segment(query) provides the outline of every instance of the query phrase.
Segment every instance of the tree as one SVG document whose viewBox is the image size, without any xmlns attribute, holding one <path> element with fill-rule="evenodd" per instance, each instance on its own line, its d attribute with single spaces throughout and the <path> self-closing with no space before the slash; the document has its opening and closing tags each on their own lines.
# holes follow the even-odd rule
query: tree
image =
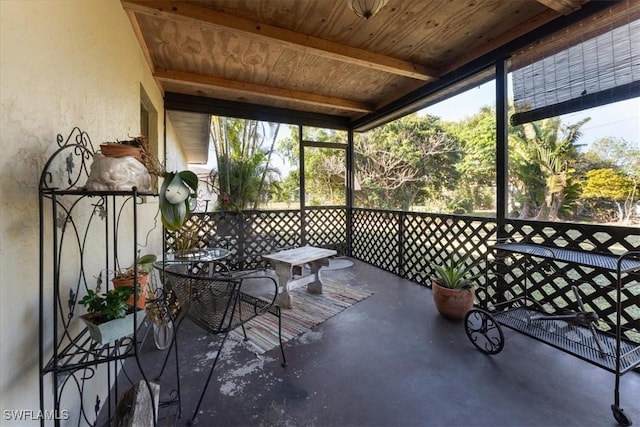
<svg viewBox="0 0 640 427">
<path fill-rule="evenodd" d="M 593 169 L 598 168 L 611 168 L 620 170 L 628 176 L 633 177 L 640 178 L 640 148 L 637 143 L 635 145 L 623 139 L 615 138 L 601 138 L 593 143 L 583 157 L 592 161 Z"/>
<path fill-rule="evenodd" d="M 316 147 L 306 147 L 304 152 L 305 172 L 305 192 L 309 198 L 306 202 L 310 205 L 331 204 L 343 205 L 346 201 L 345 193 L 346 151 L 346 143 L 343 149 Z M 345 131 L 321 128 L 303 127 L 305 141 L 311 141 L 317 143 L 325 143 L 342 141 L 346 142 L 346 135 Z M 296 127 L 287 138 L 283 138 L 279 143 L 278 149 L 291 164 L 298 164 L 300 158 L 298 130 Z M 289 190 L 289 202 L 292 189 L 296 189 L 295 200 L 299 199 L 299 179 L 300 171 L 294 167 L 287 178 Z M 294 179 L 297 183 L 294 188 Z"/>
<path fill-rule="evenodd" d="M 484 106 L 475 115 L 458 122 L 446 123 L 446 130 L 454 135 L 461 142 L 461 161 L 455 165 L 460 177 L 456 191 L 458 200 L 469 200 L 471 204 L 471 209 L 484 208 L 491 208 L 495 199 L 496 167 L 496 131 L 495 108 Z"/>
<path fill-rule="evenodd" d="M 279 171 L 271 166 L 271 158 L 279 130 L 280 124 L 268 123 L 249 120 L 212 116 L 211 123 L 211 135 L 217 163 L 217 167 L 210 172 L 208 182 L 210 189 L 218 194 L 218 208 L 222 210 L 237 210 L 251 208 L 255 209 L 260 202 L 266 202 L 279 178 Z"/>
<path fill-rule="evenodd" d="M 510 142 L 514 142 L 517 161 L 514 164 L 514 175 L 520 178 L 529 192 L 529 197 L 525 198 L 522 213 L 530 214 L 533 202 L 537 205 L 536 219 L 557 221 L 561 210 L 566 209 L 577 197 L 577 184 L 572 180 L 575 173 L 574 166 L 578 157 L 577 142 L 581 135 L 580 129 L 590 118 L 586 118 L 572 125 L 562 125 L 560 119 L 556 117 L 515 127 L 510 134 Z M 539 200 L 539 193 L 543 193 L 543 200 Z M 537 173 L 541 179 L 536 179 Z"/>
<path fill-rule="evenodd" d="M 458 176 L 455 166 L 460 157 L 459 141 L 445 130 L 439 118 L 430 115 L 420 116 L 412 114 L 372 130 L 355 138 L 354 150 L 358 176 L 362 189 L 358 194 L 359 202 L 366 206 L 408 209 L 414 204 L 429 197 L 440 197 L 443 189 L 453 189 Z"/>
<path fill-rule="evenodd" d="M 637 190 L 637 183 L 632 179 L 621 172 L 616 171 L 610 168 L 592 170 L 586 173 L 586 180 L 583 187 L 582 196 L 586 199 L 591 199 L 592 204 L 599 199 L 610 200 L 615 204 L 618 212 L 618 220 L 620 223 L 629 221 L 633 212 L 635 195 Z"/>
</svg>

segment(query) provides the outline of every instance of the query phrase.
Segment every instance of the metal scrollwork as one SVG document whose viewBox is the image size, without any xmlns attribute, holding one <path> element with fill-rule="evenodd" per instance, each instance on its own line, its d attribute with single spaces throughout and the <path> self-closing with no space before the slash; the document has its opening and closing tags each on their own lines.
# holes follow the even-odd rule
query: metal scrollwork
<svg viewBox="0 0 640 427">
<path fill-rule="evenodd" d="M 86 181 L 89 175 L 90 169 L 90 163 L 96 151 L 87 133 L 76 126 L 65 139 L 61 134 L 57 135 L 56 140 L 58 147 L 57 151 L 51 156 L 45 166 L 40 179 L 40 189 L 71 189 L 77 187 L 81 180 Z"/>
<path fill-rule="evenodd" d="M 73 314 L 76 302 L 77 296 L 73 291 L 72 289 L 69 289 L 68 310 L 68 319 L 69 319 L 73 318 Z"/>
</svg>

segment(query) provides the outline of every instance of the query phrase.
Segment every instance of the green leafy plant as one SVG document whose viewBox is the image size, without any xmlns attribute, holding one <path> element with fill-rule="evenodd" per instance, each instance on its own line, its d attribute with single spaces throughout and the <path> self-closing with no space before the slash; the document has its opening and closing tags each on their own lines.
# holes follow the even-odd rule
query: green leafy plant
<svg viewBox="0 0 640 427">
<path fill-rule="evenodd" d="M 152 270 L 153 266 L 157 259 L 157 256 L 153 254 L 144 254 L 146 255 L 139 256 L 136 261 L 138 273 L 138 275 L 148 274 Z M 134 265 L 133 265 L 123 270 L 116 271 L 115 277 L 119 279 L 134 278 Z"/>
<path fill-rule="evenodd" d="M 140 153 L 138 158 L 150 174 L 163 178 L 163 182 L 161 188 L 159 196 L 159 201 L 162 223 L 169 231 L 176 231 L 183 225 L 188 218 L 197 201 L 198 177 L 191 171 L 187 170 L 176 172 L 167 172 L 154 154 L 149 148 L 146 137 L 142 136 L 138 136 L 128 140 L 112 142 L 104 145 L 123 145 L 138 148 Z"/>
<path fill-rule="evenodd" d="M 178 231 L 189 217 L 191 212 L 195 207 L 197 199 L 198 177 L 191 171 L 186 170 L 178 172 L 165 172 L 163 175 L 164 180 L 159 195 L 159 202 L 161 213 L 162 222 L 166 229 L 170 231 Z"/>
<path fill-rule="evenodd" d="M 466 262 L 470 254 L 465 255 L 457 258 L 453 256 L 449 257 L 444 263 L 432 266 L 435 274 L 435 280 L 440 286 L 451 289 L 469 289 L 473 287 L 472 281 L 480 276 L 483 273 L 472 274 L 472 269 L 478 265 L 480 261 L 469 263 Z"/>
<path fill-rule="evenodd" d="M 89 288 L 86 295 L 78 303 L 86 307 L 88 312 L 92 319 L 96 323 L 103 323 L 112 320 L 125 317 L 130 308 L 131 308 L 127 302 L 128 298 L 132 295 L 134 291 L 132 287 L 120 287 L 122 288 L 112 289 L 103 294 L 98 294 Z"/>
</svg>

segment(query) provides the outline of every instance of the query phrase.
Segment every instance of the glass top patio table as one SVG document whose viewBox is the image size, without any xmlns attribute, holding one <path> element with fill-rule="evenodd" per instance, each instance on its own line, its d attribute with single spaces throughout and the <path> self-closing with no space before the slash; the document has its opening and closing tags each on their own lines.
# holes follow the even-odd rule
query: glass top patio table
<svg viewBox="0 0 640 427">
<path fill-rule="evenodd" d="M 229 255 L 229 251 L 226 249 L 213 247 L 215 248 L 200 248 L 178 251 L 174 253 L 169 253 L 165 255 L 166 261 L 190 261 L 205 262 L 218 261 L 224 259 Z"/>
</svg>

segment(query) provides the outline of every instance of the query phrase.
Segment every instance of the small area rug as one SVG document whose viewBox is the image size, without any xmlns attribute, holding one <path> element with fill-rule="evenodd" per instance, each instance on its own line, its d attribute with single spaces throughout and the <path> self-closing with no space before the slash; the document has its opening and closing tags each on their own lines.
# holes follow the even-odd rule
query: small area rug
<svg viewBox="0 0 640 427">
<path fill-rule="evenodd" d="M 323 295 L 309 294 L 306 289 L 306 285 L 290 290 L 293 309 L 282 309 L 282 341 L 286 342 L 299 336 L 360 301 L 372 296 L 371 292 L 342 284 L 323 280 Z M 268 313 L 251 320 L 245 326 L 250 341 L 243 341 L 242 328 L 237 328 L 229 334 L 229 338 L 241 342 L 251 351 L 257 354 L 262 354 L 279 345 L 278 336 L 278 320 L 276 316 Z"/>
</svg>

